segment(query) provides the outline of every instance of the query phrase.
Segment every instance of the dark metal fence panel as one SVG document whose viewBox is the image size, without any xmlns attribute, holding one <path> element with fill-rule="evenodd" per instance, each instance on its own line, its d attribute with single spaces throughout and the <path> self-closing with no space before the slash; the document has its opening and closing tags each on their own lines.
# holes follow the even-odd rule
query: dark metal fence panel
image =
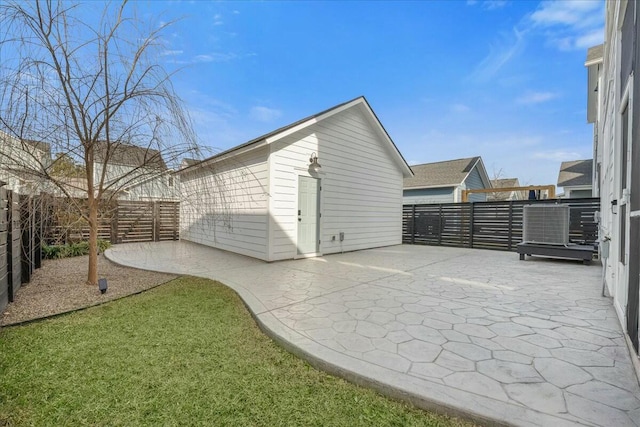
<svg viewBox="0 0 640 427">
<path fill-rule="evenodd" d="M 7 265 L 8 273 L 9 301 L 12 302 L 16 293 L 22 284 L 21 265 L 22 250 L 20 206 L 19 201 L 20 196 L 8 190 L 7 195 L 7 203 L 8 207 L 7 211 L 8 225 Z"/>
<path fill-rule="evenodd" d="M 474 215 L 472 228 L 473 232 L 473 247 L 485 249 L 501 249 L 511 250 L 515 240 L 520 242 L 521 230 L 521 222 L 518 222 L 519 216 L 511 203 L 499 202 L 490 202 L 474 203 Z"/>
<path fill-rule="evenodd" d="M 8 234 L 7 211 L 7 192 L 4 188 L 0 187 L 0 312 L 2 312 L 9 302 L 9 288 L 7 262 L 7 248 Z"/>
<path fill-rule="evenodd" d="M 575 243 L 594 244 L 597 240 L 597 224 L 593 215 L 600 207 L 599 197 L 586 199 L 569 199 L 525 201 L 505 201 L 447 204 L 407 205 L 403 207 L 403 243 L 479 248 L 514 251 L 518 243 L 522 242 L 523 220 L 523 207 L 530 204 L 551 203 L 570 204 L 570 240 Z"/>
<path fill-rule="evenodd" d="M 21 195 L 19 198 L 20 207 L 22 248 L 21 269 L 22 283 L 29 283 L 33 272 L 35 268 L 36 250 L 36 211 L 35 206 L 36 202 L 32 196 Z"/>
</svg>

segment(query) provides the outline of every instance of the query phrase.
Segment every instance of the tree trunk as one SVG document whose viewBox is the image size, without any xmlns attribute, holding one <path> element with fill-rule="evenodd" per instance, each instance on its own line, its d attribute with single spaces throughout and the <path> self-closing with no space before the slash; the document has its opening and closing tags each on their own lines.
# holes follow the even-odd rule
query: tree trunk
<svg viewBox="0 0 640 427">
<path fill-rule="evenodd" d="M 89 259 L 87 285 L 92 286 L 97 286 L 98 280 L 98 267 L 97 263 L 98 251 L 97 245 L 98 233 L 98 205 L 94 197 L 93 198 L 90 194 L 89 199 Z"/>
</svg>

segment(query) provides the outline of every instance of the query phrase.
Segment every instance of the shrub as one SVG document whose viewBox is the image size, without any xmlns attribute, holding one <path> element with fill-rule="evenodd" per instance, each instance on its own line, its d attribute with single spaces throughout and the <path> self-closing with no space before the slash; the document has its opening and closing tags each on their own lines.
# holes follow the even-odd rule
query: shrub
<svg viewBox="0 0 640 427">
<path fill-rule="evenodd" d="M 82 242 L 59 245 L 51 245 L 43 244 L 42 248 L 43 250 L 43 255 L 45 259 L 55 259 L 81 256 L 89 254 L 89 244 L 86 240 Z M 102 253 L 111 246 L 110 242 L 99 239 L 97 243 L 98 247 L 98 253 Z"/>
<path fill-rule="evenodd" d="M 64 245 L 50 245 L 44 244 L 42 245 L 43 257 L 46 259 L 55 259 L 60 258 L 62 247 Z"/>
</svg>

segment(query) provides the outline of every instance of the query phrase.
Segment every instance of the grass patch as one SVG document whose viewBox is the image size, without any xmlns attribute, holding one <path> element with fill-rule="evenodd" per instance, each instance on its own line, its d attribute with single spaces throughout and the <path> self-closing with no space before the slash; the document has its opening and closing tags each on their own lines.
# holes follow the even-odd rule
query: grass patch
<svg viewBox="0 0 640 427">
<path fill-rule="evenodd" d="M 469 425 L 462 421 L 435 415 L 392 400 L 319 371 L 279 347 L 260 331 L 236 294 L 228 288 L 209 280 L 185 277 L 145 293 L 84 311 L 24 326 L 0 330 L 0 425 L 257 425 L 261 426 L 322 425 L 452 426 Z"/>
</svg>

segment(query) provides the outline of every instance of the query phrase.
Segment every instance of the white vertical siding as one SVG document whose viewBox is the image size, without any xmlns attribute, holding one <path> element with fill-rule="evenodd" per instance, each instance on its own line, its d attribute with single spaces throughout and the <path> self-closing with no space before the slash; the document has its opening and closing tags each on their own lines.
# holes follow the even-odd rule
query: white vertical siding
<svg viewBox="0 0 640 427">
<path fill-rule="evenodd" d="M 182 239 L 266 260 L 268 259 L 268 218 L 268 176 L 267 167 L 268 149 L 263 147 L 241 155 L 237 155 L 202 168 L 195 168 L 182 174 L 180 183 L 181 199 L 180 214 Z"/>
<path fill-rule="evenodd" d="M 315 152 L 321 165 L 321 202 L 320 251 L 325 254 L 397 244 L 401 244 L 402 173 L 393 159 L 392 147 L 377 134 L 369 118 L 358 106 L 341 112 L 273 143 L 271 147 L 271 246 L 270 260 L 286 259 L 296 257 L 297 221 L 298 175 L 308 175 L 309 156 Z M 339 232 L 345 232 L 344 242 L 339 241 Z"/>
<path fill-rule="evenodd" d="M 620 186 L 619 150 L 621 126 L 619 113 L 620 99 L 619 59 L 620 41 L 618 29 L 618 16 L 619 8 L 616 2 L 607 3 L 607 11 L 606 42 L 604 48 L 604 52 L 602 87 L 598 88 L 599 100 L 598 145 L 602 154 L 600 195 L 601 199 L 601 212 L 600 237 L 611 237 L 609 257 L 603 260 L 605 267 L 604 279 L 606 283 L 610 294 L 613 298 L 613 304 L 622 323 L 625 328 L 626 309 L 628 293 L 624 277 L 624 272 L 619 265 L 619 244 L 620 230 L 617 210 L 619 206 L 612 207 L 612 202 L 618 199 L 618 190 Z"/>
</svg>

